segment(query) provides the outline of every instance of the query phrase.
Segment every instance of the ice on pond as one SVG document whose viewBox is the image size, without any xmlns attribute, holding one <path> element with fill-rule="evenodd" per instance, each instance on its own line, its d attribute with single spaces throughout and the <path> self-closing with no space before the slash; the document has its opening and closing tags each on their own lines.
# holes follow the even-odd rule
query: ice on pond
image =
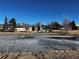
<svg viewBox="0 0 79 59">
<path fill-rule="evenodd" d="M 27 51 L 37 51 L 49 49 L 66 49 L 79 48 L 79 41 L 77 40 L 78 41 L 74 40 L 62 39 L 45 38 L 18 38 L 18 36 L 12 35 L 6 35 L 8 36 L 4 35 L 2 36 L 0 36 L 0 49 L 7 49 L 11 50 L 12 49 L 17 50 L 21 48 L 22 50 Z M 77 37 L 77 39 L 78 39 L 78 38 Z"/>
</svg>

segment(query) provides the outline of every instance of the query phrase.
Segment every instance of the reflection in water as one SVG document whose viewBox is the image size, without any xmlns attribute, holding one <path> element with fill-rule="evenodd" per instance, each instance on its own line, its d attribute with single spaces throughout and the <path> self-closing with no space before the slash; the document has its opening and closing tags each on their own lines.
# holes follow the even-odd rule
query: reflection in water
<svg viewBox="0 0 79 59">
<path fill-rule="evenodd" d="M 74 40 L 62 39 L 45 38 L 18 38 L 18 36 L 12 35 L 2 35 L 4 36 L 0 36 L 0 50 L 3 50 L 8 51 L 6 50 L 13 51 L 17 51 L 21 49 L 21 51 L 41 51 L 49 49 L 66 49 L 79 48 L 79 41 L 77 40 L 78 41 Z M 78 38 L 77 37 L 77 39 L 78 39 Z"/>
</svg>

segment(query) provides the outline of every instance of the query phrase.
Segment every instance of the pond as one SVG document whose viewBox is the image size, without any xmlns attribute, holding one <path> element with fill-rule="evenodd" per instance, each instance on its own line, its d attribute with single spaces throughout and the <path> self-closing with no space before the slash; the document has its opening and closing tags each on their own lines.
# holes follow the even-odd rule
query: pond
<svg viewBox="0 0 79 59">
<path fill-rule="evenodd" d="M 14 51 L 42 51 L 51 50 L 55 49 L 53 50 L 58 49 L 74 49 L 79 48 L 79 38 L 71 39 L 60 39 L 56 38 L 58 39 L 48 38 L 20 38 L 19 35 L 0 35 L 0 51 L 9 51 L 13 52 Z"/>
</svg>

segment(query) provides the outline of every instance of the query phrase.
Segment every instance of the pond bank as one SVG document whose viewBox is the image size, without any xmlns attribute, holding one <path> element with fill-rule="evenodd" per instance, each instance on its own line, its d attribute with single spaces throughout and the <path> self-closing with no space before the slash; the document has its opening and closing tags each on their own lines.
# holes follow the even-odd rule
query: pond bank
<svg viewBox="0 0 79 59">
<path fill-rule="evenodd" d="M 71 39 L 69 38 L 79 37 L 79 34 L 78 34 L 77 35 L 75 31 L 68 31 L 68 33 L 67 34 L 61 33 L 40 33 L 38 32 L 34 33 L 30 32 L 32 33 L 24 32 L 0 32 L 0 35 L 20 35 L 21 37 L 25 37 L 23 36 L 28 37 L 44 37 L 51 38 L 49 37 L 56 38 L 67 38 Z M 78 33 L 78 30 L 77 32 Z"/>
<path fill-rule="evenodd" d="M 0 32 L 0 35 L 23 35 L 28 34 L 30 33 L 24 32 Z"/>
</svg>

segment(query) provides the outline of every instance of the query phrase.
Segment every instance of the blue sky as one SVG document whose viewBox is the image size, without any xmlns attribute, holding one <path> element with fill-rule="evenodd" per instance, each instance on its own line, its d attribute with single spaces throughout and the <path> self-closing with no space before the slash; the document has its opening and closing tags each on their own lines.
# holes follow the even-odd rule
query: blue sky
<svg viewBox="0 0 79 59">
<path fill-rule="evenodd" d="M 10 19 L 13 17 L 15 17 L 17 21 L 18 24 L 19 22 L 22 23 L 22 22 L 26 23 L 33 24 L 37 22 L 40 22 L 46 24 L 52 21 L 59 21 L 57 22 L 62 23 L 64 19 L 64 17 L 68 18 L 70 20 L 75 20 L 76 23 L 79 24 L 79 0 L 0 0 L 0 23 L 3 23 L 4 21 L 4 17 L 6 16 Z"/>
</svg>

